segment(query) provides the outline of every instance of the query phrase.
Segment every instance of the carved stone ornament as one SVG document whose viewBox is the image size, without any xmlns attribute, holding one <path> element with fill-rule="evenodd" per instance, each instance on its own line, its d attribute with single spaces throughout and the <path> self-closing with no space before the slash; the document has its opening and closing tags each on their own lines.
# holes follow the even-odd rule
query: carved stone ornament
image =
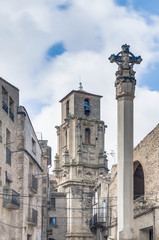
<svg viewBox="0 0 159 240">
<path fill-rule="evenodd" d="M 135 57 L 129 50 L 130 45 L 124 44 L 126 45 L 122 45 L 122 51 L 117 54 L 118 55 L 112 54 L 109 58 L 109 59 L 111 63 L 115 62 L 118 66 L 118 71 L 116 73 L 116 80 L 119 81 L 124 81 L 131 80 L 131 81 L 135 80 L 135 71 L 133 69 L 134 64 L 140 64 L 142 60 L 141 56 Z"/>
</svg>

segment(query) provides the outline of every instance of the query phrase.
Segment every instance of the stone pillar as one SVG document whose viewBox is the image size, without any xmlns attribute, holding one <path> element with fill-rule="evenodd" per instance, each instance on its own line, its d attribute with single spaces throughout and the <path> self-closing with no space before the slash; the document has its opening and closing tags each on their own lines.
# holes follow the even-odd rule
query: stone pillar
<svg viewBox="0 0 159 240">
<path fill-rule="evenodd" d="M 116 79 L 115 83 L 116 91 L 116 98 L 118 101 L 118 169 L 117 167 L 118 175 L 118 240 L 130 240 L 135 239 L 134 235 L 133 226 L 133 102 L 136 82 L 135 77 L 135 73 L 133 70 L 133 64 L 139 64 L 142 60 L 140 56 L 136 57 L 128 51 L 130 46 L 126 44 L 122 46 L 122 51 L 115 55 L 114 54 L 109 58 L 110 62 L 116 62 L 118 65 L 118 70 L 116 73 Z"/>
</svg>

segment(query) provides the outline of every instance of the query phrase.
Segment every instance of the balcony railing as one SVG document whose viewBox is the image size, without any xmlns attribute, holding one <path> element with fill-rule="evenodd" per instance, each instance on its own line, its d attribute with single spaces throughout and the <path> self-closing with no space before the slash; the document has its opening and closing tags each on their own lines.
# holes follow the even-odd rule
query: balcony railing
<svg viewBox="0 0 159 240">
<path fill-rule="evenodd" d="M 29 225 L 36 226 L 37 225 L 37 221 L 38 213 L 35 209 L 29 209 L 28 216 L 28 223 Z"/>
<path fill-rule="evenodd" d="M 11 209 L 15 210 L 20 208 L 20 195 L 15 191 L 11 189 L 3 189 L 3 207 L 10 209 Z"/>
<path fill-rule="evenodd" d="M 2 102 L 2 107 L 6 112 L 7 114 L 8 112 L 8 108 L 7 104 L 3 101 Z"/>
<path fill-rule="evenodd" d="M 13 122 L 14 122 L 14 115 L 10 109 L 9 111 L 9 115 Z"/>
<path fill-rule="evenodd" d="M 33 174 L 29 174 L 28 179 L 29 180 L 28 187 L 35 193 L 37 193 L 38 187 L 38 180 Z"/>
<path fill-rule="evenodd" d="M 11 152 L 6 146 L 6 164 L 7 162 L 10 166 L 11 164 Z"/>
<path fill-rule="evenodd" d="M 53 231 L 53 226 L 49 225 L 47 227 L 47 235 L 52 235 Z"/>
<path fill-rule="evenodd" d="M 97 213 L 90 219 L 89 225 L 90 229 L 90 230 L 92 233 L 96 232 L 97 227 L 98 228 L 103 229 L 105 228 L 105 220 L 104 222 L 103 217 L 99 217 Z"/>
</svg>

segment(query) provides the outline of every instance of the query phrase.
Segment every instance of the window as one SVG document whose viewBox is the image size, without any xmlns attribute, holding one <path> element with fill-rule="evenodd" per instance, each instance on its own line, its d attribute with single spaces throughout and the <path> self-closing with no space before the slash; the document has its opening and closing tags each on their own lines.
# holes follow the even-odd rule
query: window
<svg viewBox="0 0 159 240">
<path fill-rule="evenodd" d="M 90 113 L 90 110 L 89 99 L 85 99 L 84 102 L 84 112 L 87 117 Z"/>
<path fill-rule="evenodd" d="M 142 166 L 137 160 L 134 164 L 135 171 L 134 172 L 134 200 L 144 195 L 144 174 Z"/>
<path fill-rule="evenodd" d="M 5 172 L 6 180 L 6 186 L 10 187 L 11 183 L 13 182 L 12 177 L 12 175 L 7 171 Z"/>
<path fill-rule="evenodd" d="M 52 226 L 56 226 L 56 217 L 50 217 L 49 220 L 49 225 Z"/>
<path fill-rule="evenodd" d="M 4 87 L 2 87 L 2 107 L 6 112 L 7 114 L 8 112 L 8 93 Z"/>
<path fill-rule="evenodd" d="M 36 143 L 34 139 L 32 137 L 32 151 L 35 155 L 36 153 Z"/>
<path fill-rule="evenodd" d="M 149 232 L 149 240 L 153 240 L 153 229 L 150 229 Z"/>
<path fill-rule="evenodd" d="M 6 162 L 11 165 L 11 134 L 9 130 L 7 128 L 6 130 Z"/>
<path fill-rule="evenodd" d="M 85 142 L 86 144 L 90 144 L 90 130 L 91 129 L 87 128 L 85 130 Z"/>
<path fill-rule="evenodd" d="M 32 236 L 31 235 L 27 235 L 27 240 L 31 240 L 32 238 Z"/>
<path fill-rule="evenodd" d="M 66 104 L 66 118 L 69 114 L 69 101 L 67 101 Z"/>
<path fill-rule="evenodd" d="M 13 122 L 14 120 L 14 102 L 12 98 L 10 96 L 9 98 L 9 115 L 12 120 Z"/>
<path fill-rule="evenodd" d="M 56 205 L 55 202 L 55 198 L 51 197 L 51 209 L 55 209 Z"/>
</svg>

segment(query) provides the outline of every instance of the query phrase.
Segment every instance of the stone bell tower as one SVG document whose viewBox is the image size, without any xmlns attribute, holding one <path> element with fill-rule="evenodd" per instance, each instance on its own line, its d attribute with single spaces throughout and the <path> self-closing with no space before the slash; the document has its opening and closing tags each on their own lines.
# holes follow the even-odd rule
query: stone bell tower
<svg viewBox="0 0 159 240">
<path fill-rule="evenodd" d="M 73 90 L 61 100 L 62 114 L 61 125 L 56 127 L 58 139 L 58 152 L 55 157 L 54 172 L 58 180 L 58 191 L 63 191 L 67 193 L 67 231 L 66 240 L 93 240 L 93 236 L 89 229 L 89 221 L 91 218 L 91 201 L 94 184 L 93 180 L 95 180 L 99 175 L 106 174 L 108 170 L 107 165 L 106 153 L 104 149 L 104 139 L 105 127 L 104 122 L 100 120 L 100 102 L 101 96 L 89 93 L 81 89 L 83 88 L 81 82 L 79 90 Z"/>
<path fill-rule="evenodd" d="M 116 91 L 116 98 L 118 102 L 118 170 L 117 168 L 118 174 L 118 240 L 130 240 L 134 239 L 133 228 L 133 102 L 136 82 L 135 77 L 135 73 L 133 69 L 134 64 L 139 64 L 142 60 L 140 56 L 136 57 L 129 51 L 129 45 L 126 44 L 122 46 L 122 51 L 115 55 L 111 55 L 109 59 L 112 64 L 114 62 L 118 64 L 118 70 L 116 73 L 116 79 L 115 83 Z"/>
</svg>

